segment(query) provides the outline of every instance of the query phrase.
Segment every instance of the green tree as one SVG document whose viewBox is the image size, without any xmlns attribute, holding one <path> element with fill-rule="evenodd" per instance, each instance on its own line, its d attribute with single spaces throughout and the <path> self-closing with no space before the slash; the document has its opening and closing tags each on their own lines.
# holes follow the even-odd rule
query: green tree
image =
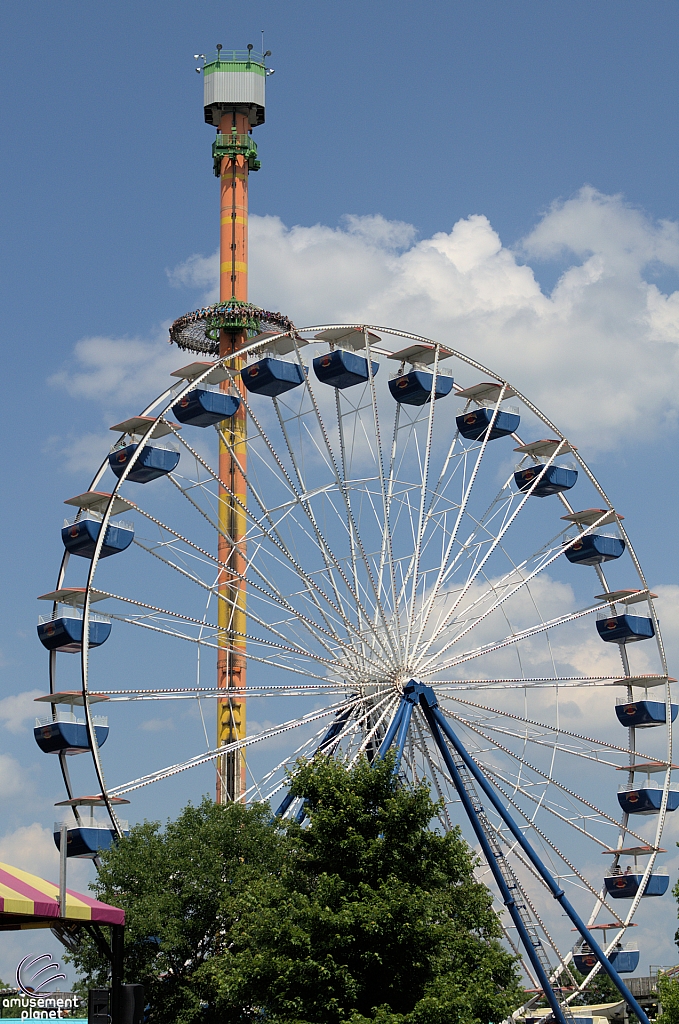
<svg viewBox="0 0 679 1024">
<path fill-rule="evenodd" d="M 657 1024 L 679 1024 L 679 979 L 660 974 L 658 976 L 658 997 L 662 1007 L 662 1012 L 657 1019 Z"/>
<path fill-rule="evenodd" d="M 321 757 L 299 765 L 291 786 L 307 802 L 307 825 L 273 821 L 268 807 L 217 806 L 210 801 L 186 809 L 162 831 L 156 822 L 140 825 L 104 856 L 95 889 L 97 897 L 124 908 L 127 916 L 126 979 L 146 984 L 153 1024 L 247 1024 L 261 1021 L 270 1024 L 479 1024 L 502 1020 L 522 999 L 514 960 L 499 943 L 499 925 L 488 890 L 473 879 L 473 856 L 457 831 L 442 836 L 429 827 L 437 809 L 424 785 L 410 791 L 398 786 L 389 761 L 371 766 L 364 760 L 348 771 L 332 759 Z M 74 955 L 77 966 L 97 984 L 106 980 L 106 966 L 96 948 L 85 939 Z"/>
<path fill-rule="evenodd" d="M 216 991 L 220 1018 L 229 1021 L 309 1022 L 315 1024 L 411 1022 L 415 1024 L 498 1021 L 522 1000 L 513 959 L 498 942 L 500 930 L 488 890 L 474 880 L 472 857 L 458 830 L 441 836 L 429 828 L 437 809 L 424 784 L 413 791 L 398 786 L 389 760 L 371 766 L 364 760 L 348 771 L 331 758 L 317 758 L 298 767 L 292 786 L 294 793 L 306 800 L 309 826 L 287 826 L 287 854 L 280 874 L 263 879 L 244 894 L 228 948 L 205 964 L 200 972 L 209 990 Z"/>
<path fill-rule="evenodd" d="M 198 807 L 190 805 L 162 831 L 158 822 L 146 822 L 133 828 L 128 837 L 102 856 L 100 870 L 93 888 L 98 898 L 126 910 L 125 980 L 144 983 L 156 1022 L 193 1022 L 203 1017 L 203 999 L 194 978 L 198 969 L 221 950 L 233 924 L 229 914 L 237 907 L 239 898 L 253 879 L 277 870 L 283 852 L 268 809 L 261 805 L 247 809 L 239 805 L 219 806 L 206 798 Z M 71 959 L 92 985 L 107 985 L 110 968 L 92 941 L 84 937 Z"/>
</svg>

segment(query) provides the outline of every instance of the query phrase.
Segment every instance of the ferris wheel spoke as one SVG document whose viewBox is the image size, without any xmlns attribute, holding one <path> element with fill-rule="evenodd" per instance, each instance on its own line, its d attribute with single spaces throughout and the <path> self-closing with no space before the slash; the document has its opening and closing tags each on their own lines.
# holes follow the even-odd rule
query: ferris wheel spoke
<svg viewBox="0 0 679 1024">
<path fill-rule="evenodd" d="M 347 764 L 353 764 L 370 743 L 377 730 L 398 702 L 398 699 L 389 694 L 373 708 L 363 714 L 351 724 L 345 725 L 333 740 L 333 748 L 344 740 L 362 724 L 368 721 L 376 710 L 385 706 L 379 717 L 378 722 L 365 734 L 358 748 Z M 263 787 L 278 775 L 282 770 L 295 763 L 302 756 L 304 751 L 317 746 L 319 741 L 326 732 L 325 726 L 310 739 L 305 741 L 290 755 L 282 761 L 263 778 L 261 785 Z M 287 783 L 284 778 L 268 793 L 268 800 L 286 787 Z"/>
<path fill-rule="evenodd" d="M 464 585 L 446 616 L 445 624 L 450 622 L 460 603 L 495 550 L 503 537 L 512 525 L 530 497 L 546 471 L 552 464 L 566 442 L 562 441 L 555 449 L 536 476 L 529 489 L 524 492 L 523 496 L 510 516 L 506 519 L 497 535 L 494 539 L 485 553 L 479 564 Z M 430 640 L 425 646 L 423 656 L 432 644 Z"/>
<path fill-rule="evenodd" d="M 185 761 L 146 775 L 127 783 L 113 787 L 107 787 L 108 796 L 121 796 L 194 767 L 201 765 L 233 751 L 240 751 L 262 741 L 273 738 L 320 719 L 355 706 L 359 701 L 356 699 L 339 703 L 263 731 L 254 735 L 245 737 L 205 752 Z"/>
<path fill-rule="evenodd" d="M 514 564 L 506 554 L 511 566 L 510 570 L 497 579 L 490 579 L 484 570 L 481 575 L 486 585 L 486 589 L 468 605 L 456 615 L 456 622 L 462 625 L 469 621 L 470 615 L 476 608 L 485 606 L 491 594 L 495 599 L 495 603 L 480 614 L 473 618 L 469 624 L 463 631 L 466 632 L 476 627 L 480 621 L 503 605 L 506 600 L 529 582 L 531 576 L 521 576 L 525 569 L 536 556 L 532 556 L 518 564 Z M 433 630 L 430 638 L 432 645 L 446 628 L 445 619 L 445 609 L 443 609 Z M 456 634 L 454 639 L 444 647 L 436 651 L 436 656 L 440 656 L 462 637 L 465 633 L 461 632 Z M 539 610 L 528 587 L 528 592 L 536 612 L 540 616 Z M 513 593 L 502 593 L 508 589 L 514 587 Z M 544 566 L 540 565 L 537 571 L 541 571 Z M 518 576 L 519 584 L 515 583 Z"/>
<path fill-rule="evenodd" d="M 357 528 L 353 512 L 345 483 L 340 475 L 325 425 L 321 416 L 313 389 L 307 376 L 305 387 L 313 407 L 316 422 L 323 439 L 322 451 L 315 437 L 309 432 L 311 442 L 321 456 L 325 453 L 339 492 L 344 504 L 347 516 L 355 535 L 360 556 L 373 596 L 376 608 L 379 612 L 382 627 L 386 636 L 394 658 L 398 658 L 398 650 L 391 626 L 390 620 L 385 611 L 367 555 L 364 548 L 360 533 Z M 274 405 L 278 411 L 278 401 L 274 398 Z M 286 434 L 286 443 L 290 449 L 288 438 Z"/>
<path fill-rule="evenodd" d="M 210 594 L 227 605 L 232 615 L 237 605 L 237 599 L 229 598 L 227 594 L 222 593 L 216 584 L 210 584 L 179 566 L 152 549 L 147 548 L 140 544 L 146 551 L 183 576 L 204 589 Z M 266 631 L 289 643 L 291 642 L 289 637 L 276 628 L 268 621 L 250 611 L 248 616 Z M 334 656 L 333 647 L 316 636 L 317 640 L 330 656 Z M 304 618 L 296 609 L 289 611 L 295 620 L 304 623 Z M 339 639 L 328 634 L 328 638 L 335 643 L 335 648 L 344 646 Z M 298 646 L 298 651 L 304 654 L 304 647 Z M 229 621 L 229 629 L 232 630 L 233 623 Z M 353 651 L 349 648 L 349 653 L 353 655 Z"/>
<path fill-rule="evenodd" d="M 308 618 L 282 598 L 278 600 L 248 579 L 255 591 L 260 591 L 266 604 L 274 604 L 284 609 L 293 620 L 307 630 L 312 637 L 325 651 L 330 661 L 325 659 L 324 664 L 334 664 L 337 650 L 341 650 L 346 657 L 348 666 L 355 663 L 358 652 L 335 633 L 330 632 Z M 138 545 L 165 564 L 209 593 L 228 606 L 232 617 L 238 606 L 238 597 L 232 598 L 221 590 L 217 584 L 211 584 L 168 559 L 158 552 L 137 541 Z M 279 630 L 266 618 L 256 614 L 251 610 L 248 616 L 266 631 L 290 644 L 290 637 Z M 298 646 L 299 653 L 304 653 L 304 647 Z M 370 663 L 364 660 L 364 671 Z M 233 632 L 233 623 L 229 622 L 229 629 Z"/>
<path fill-rule="evenodd" d="M 494 678 L 435 680 L 432 685 L 438 690 L 452 688 L 461 691 L 465 690 L 522 689 L 585 688 L 608 686 L 620 677 L 613 675 L 604 676 L 582 676 L 572 677 L 566 676 L 510 678 Z"/>
<path fill-rule="evenodd" d="M 388 568 L 389 586 L 398 641 L 400 646 L 400 624 L 393 545 L 393 529 L 391 519 L 391 510 L 393 495 L 395 460 L 401 410 L 401 404 L 396 402 L 388 471 L 385 479 L 381 445 L 381 439 L 378 440 L 381 490 L 383 506 L 383 526 L 382 539 L 377 577 L 380 593 L 382 592 L 384 573 Z M 371 402 L 373 409 L 373 418 L 378 430 L 377 411 L 374 381 L 372 377 L 372 366 L 370 366 L 371 384 Z"/>
<path fill-rule="evenodd" d="M 438 653 L 442 654 L 485 619 L 508 600 L 517 594 L 521 589 L 525 587 L 543 571 L 549 567 L 559 557 L 572 547 L 578 538 L 587 535 L 595 528 L 599 521 L 588 527 L 568 544 L 559 546 L 558 550 L 553 554 L 548 550 L 544 553 L 544 557 L 534 569 L 526 576 L 521 578 L 505 593 L 497 597 L 494 603 L 489 607 L 477 618 L 460 632 Z M 468 613 L 469 608 L 474 606 L 470 606 L 459 614 L 461 618 Z"/>
<path fill-rule="evenodd" d="M 436 388 L 439 372 L 439 363 L 440 349 L 437 345 L 435 352 L 432 381 L 432 390 L 426 424 L 426 434 L 424 456 L 420 474 L 420 489 L 417 518 L 417 525 L 414 545 L 410 608 L 405 639 L 405 657 L 409 659 L 414 620 L 417 605 L 416 598 L 420 580 L 419 577 L 425 519 L 432 444 L 432 435 L 436 404 L 435 400 Z"/>
<path fill-rule="evenodd" d="M 354 720 L 350 720 L 332 740 L 332 746 L 324 747 L 324 753 L 336 753 L 338 747 L 357 733 L 361 725 L 364 727 L 363 737 L 358 744 L 353 744 L 355 748 L 353 754 L 345 752 L 344 760 L 348 766 L 354 764 L 371 743 L 386 719 L 398 703 L 398 699 L 391 694 L 387 694 L 385 698 Z M 281 770 L 297 760 L 302 746 L 293 755 L 282 762 L 265 777 L 265 782 L 269 781 L 277 775 Z M 283 778 L 269 794 L 269 799 L 284 788 L 287 783 Z M 318 740 L 326 731 L 325 727 L 317 733 L 315 738 L 316 744 L 307 741 L 303 746 L 307 747 L 316 745 Z M 380 708 L 383 708 L 374 725 L 365 731 L 365 728 Z"/>
<path fill-rule="evenodd" d="M 369 406 L 372 419 L 373 439 L 363 419 L 359 420 L 362 437 L 371 454 L 378 473 L 381 510 L 381 519 L 376 510 L 372 493 L 368 491 L 371 508 L 382 534 L 379 564 L 376 575 L 377 594 L 380 599 L 384 589 L 383 583 L 385 568 L 388 568 L 392 608 L 394 615 L 393 623 L 396 635 L 396 648 L 400 649 L 400 623 L 397 611 L 395 570 L 394 566 L 392 528 L 390 516 L 390 487 L 393 458 L 391 459 L 389 476 L 385 478 L 380 421 L 368 334 L 364 332 L 368 379 L 365 388 L 370 398 Z M 351 400 L 336 388 L 336 409 L 342 457 L 342 476 L 345 486 L 349 485 L 346 460 L 342 410 L 342 402 Z M 356 580 L 358 576 L 355 557 L 356 541 L 352 526 L 354 516 L 347 518 L 352 544 L 352 558 Z M 400 405 L 396 402 L 394 434 L 397 432 L 400 414 Z M 355 429 L 350 454 L 350 465 L 354 463 Z M 378 622 L 378 605 L 375 606 L 375 622 Z"/>
<path fill-rule="evenodd" d="M 487 654 L 494 653 L 504 648 L 521 642 L 548 630 L 573 622 L 586 615 L 598 610 L 600 606 L 596 605 L 543 622 L 499 641 L 483 645 L 479 647 L 431 668 L 426 672 L 436 659 L 437 655 L 432 656 L 429 661 L 419 667 L 420 674 L 430 675 L 434 672 L 445 671 Z"/>
<path fill-rule="evenodd" d="M 464 727 L 475 733 L 498 750 L 504 753 L 513 760 L 523 764 L 524 768 L 533 772 L 538 776 L 546 780 L 557 789 L 590 809 L 602 822 L 613 826 L 616 830 L 620 830 L 620 822 L 597 807 L 585 798 L 579 795 L 559 781 L 542 771 L 534 765 L 518 757 L 513 751 L 502 744 L 491 734 L 487 733 L 472 723 L 457 716 L 451 712 L 444 710 L 445 714 L 455 719 Z M 626 832 L 645 846 L 646 840 L 627 827 Z M 485 771 L 485 766 L 480 761 L 480 765 Z"/>
<path fill-rule="evenodd" d="M 337 426 L 340 448 L 340 457 L 343 479 L 347 478 L 347 459 L 343 418 L 341 404 L 340 390 L 335 388 L 335 402 L 337 421 Z M 354 592 L 358 593 L 360 588 L 357 559 L 356 546 L 356 541 L 352 527 L 351 521 L 347 516 L 346 521 L 350 551 L 350 561 L 353 579 Z M 359 616 L 359 629 L 361 625 L 361 620 Z"/>
<path fill-rule="evenodd" d="M 247 635 L 237 636 L 270 652 L 272 648 L 278 650 L 278 661 L 270 654 L 259 656 L 247 650 L 242 656 L 249 662 L 261 663 L 269 668 L 276 668 L 309 678 L 314 678 L 325 681 L 327 677 L 314 672 L 309 666 L 307 660 L 299 659 L 299 664 L 284 659 L 287 649 L 281 645 L 274 645 L 271 641 L 264 642 L 260 638 Z M 159 626 L 149 622 L 133 618 L 111 615 L 111 618 L 153 632 L 195 644 L 198 649 L 229 650 L 235 650 L 228 645 L 225 649 L 220 643 L 211 642 L 211 638 L 199 637 L 193 637 L 180 631 Z M 317 664 L 322 664 L 321 659 L 305 654 L 304 659 L 308 659 Z M 328 670 L 332 671 L 334 665 L 328 664 Z M 296 652 L 290 651 L 290 658 L 294 657 Z M 215 629 L 215 636 L 223 631 Z M 336 685 L 340 685 L 339 679 Z"/>
<path fill-rule="evenodd" d="M 275 527 L 275 533 L 280 543 L 289 551 L 278 526 L 291 517 L 295 526 L 320 554 L 325 566 L 325 577 L 334 595 L 334 606 L 342 618 L 346 630 L 361 637 L 361 611 L 360 586 L 358 575 L 354 570 L 353 586 L 320 529 L 312 504 L 313 499 L 322 495 L 326 498 L 326 508 L 332 508 L 335 512 L 332 496 L 333 485 L 324 487 L 311 493 L 302 493 L 299 501 L 279 509 L 279 525 Z M 355 611 L 357 620 L 355 626 L 346 610 L 347 599 L 353 600 L 357 607 Z M 298 509 L 302 510 L 311 529 L 294 517 L 294 512 Z M 336 573 L 348 594 L 343 596 L 336 578 Z M 294 558 L 296 564 L 302 564 L 297 554 Z"/>
<path fill-rule="evenodd" d="M 333 603 L 323 589 L 305 573 L 298 559 L 294 557 L 277 531 L 272 533 L 235 493 L 231 492 L 219 479 L 208 464 L 198 455 L 184 439 L 177 435 L 185 446 L 197 460 L 238 506 L 241 513 L 254 523 L 263 536 L 267 537 L 289 562 L 295 572 L 302 578 L 309 588 L 310 592 L 319 599 L 315 601 L 320 613 L 324 616 L 320 602 L 325 601 L 342 620 L 348 632 L 356 634 L 357 630 L 345 613 L 333 573 L 327 563 L 327 545 L 321 543 L 321 553 L 326 563 L 329 580 L 335 595 L 336 604 Z M 233 547 L 233 541 L 219 527 L 218 523 L 212 521 L 175 478 L 171 473 L 169 478 L 201 512 L 216 530 Z M 351 588 L 348 580 L 335 559 L 335 567 L 351 594 Z M 300 505 L 313 522 L 307 503 L 300 501 Z M 220 435 L 229 450 L 228 440 L 220 430 Z M 375 639 L 381 644 L 381 639 L 378 633 L 374 631 Z M 354 595 L 357 604 L 360 608 L 360 598 Z M 230 576 L 234 573 L 229 568 Z M 254 490 L 256 501 L 258 496 Z"/>
<path fill-rule="evenodd" d="M 199 700 L 214 697 L 224 697 L 224 690 L 216 685 L 211 687 L 197 685 L 189 687 L 171 687 L 116 689 L 98 688 L 96 693 L 108 696 L 110 702 L 159 699 L 174 699 L 195 698 Z M 240 693 L 244 696 L 270 698 L 286 697 L 342 695 L 347 689 L 351 689 L 351 684 L 329 683 L 301 684 L 281 684 L 264 686 L 250 685 L 243 687 L 229 687 L 230 694 Z"/>
<path fill-rule="evenodd" d="M 548 836 L 538 827 L 532 816 L 528 815 L 512 797 L 508 792 L 506 786 L 514 787 L 513 781 L 504 778 L 501 773 L 485 764 L 483 772 L 492 777 L 495 786 L 512 808 L 523 818 L 526 823 L 557 856 L 593 895 L 598 900 L 605 903 L 601 898 L 600 891 L 594 887 Z M 543 802 L 542 807 L 571 827 L 575 829 L 588 839 L 597 843 L 607 850 L 606 844 L 581 828 L 553 808 L 547 803 Z M 522 787 L 517 786 L 518 791 L 527 799 L 535 804 L 539 803 L 535 796 Z M 607 909 L 622 926 L 623 919 L 614 909 L 606 904 Z"/>
<path fill-rule="evenodd" d="M 236 633 L 239 639 L 249 640 L 253 643 L 277 648 L 300 657 L 305 661 L 315 661 L 325 665 L 333 671 L 339 667 L 336 659 L 324 659 L 302 647 L 291 645 L 288 637 L 276 631 L 268 624 L 263 624 L 266 631 L 284 641 L 284 644 L 277 644 L 268 637 L 266 639 L 245 633 Z M 181 613 L 170 611 L 139 600 L 98 590 L 103 596 L 139 607 L 176 621 L 185 622 L 203 629 L 209 628 L 213 635 L 218 635 L 223 631 L 223 627 L 206 623 L 205 621 L 192 618 Z M 161 627 L 135 618 L 124 617 L 112 613 L 110 617 L 162 632 L 168 632 Z M 183 639 L 208 647 L 212 646 L 204 636 L 194 637 L 178 631 L 171 634 Z M 316 676 L 316 678 L 326 679 L 324 677 Z"/>
<path fill-rule="evenodd" d="M 279 403 L 275 399 L 274 404 L 300 491 L 297 490 L 285 470 L 268 437 L 261 427 L 248 405 L 248 412 L 256 424 L 270 453 L 283 473 L 296 500 L 296 504 L 302 509 L 311 525 L 317 545 L 325 564 L 329 582 L 335 596 L 335 609 L 342 617 L 348 632 L 357 634 L 359 641 L 363 642 L 363 635 L 360 631 L 360 621 L 364 620 L 375 641 L 383 650 L 385 656 L 389 657 L 391 653 L 385 645 L 381 635 L 371 623 L 359 595 L 357 573 L 354 577 L 355 585 L 353 589 L 349 580 L 319 527 L 311 506 L 311 494 L 307 498 L 308 491 L 287 433 Z M 344 609 L 344 602 L 340 594 L 335 577 L 334 572 L 338 574 L 349 594 L 355 603 L 359 624 L 358 628 L 352 624 Z M 295 569 L 308 582 L 299 562 L 288 553 Z M 328 596 L 314 584 L 314 592 L 318 590 L 328 602 Z M 280 537 L 280 541 L 287 553 L 287 547 Z M 264 512 L 266 505 L 259 503 Z M 336 475 L 334 486 L 338 486 Z"/>
<path fill-rule="evenodd" d="M 489 528 L 493 518 L 504 508 L 511 508 L 515 495 L 511 492 L 506 493 L 510 480 L 504 486 L 496 496 L 480 520 L 476 520 L 467 512 L 467 516 L 474 521 L 474 529 L 464 542 L 457 541 L 460 550 L 451 559 L 452 549 L 445 556 L 447 564 L 442 569 L 439 591 L 463 565 L 467 561 L 471 561 L 467 578 L 468 582 L 477 570 L 479 565 L 478 561 L 484 546 L 493 542 L 498 538 Z M 443 611 L 444 619 L 438 623 L 437 636 L 447 625 L 447 612 Z M 410 565 L 406 574 L 402 594 L 409 578 L 413 563 L 411 558 Z M 454 505 L 451 511 L 456 511 L 460 506 Z M 459 464 L 465 466 L 467 452 L 465 451 L 465 461 Z M 480 533 L 482 539 L 477 539 Z M 502 544 L 499 550 L 503 550 Z M 426 653 L 426 647 L 422 653 Z"/>
<path fill-rule="evenodd" d="M 398 699 L 391 690 L 367 709 L 360 703 L 360 714 L 355 717 L 350 717 L 339 733 L 333 739 L 332 749 L 336 750 L 345 739 L 357 737 L 360 732 L 363 737 L 358 739 L 357 749 L 354 757 L 350 763 L 354 762 L 369 745 L 372 738 L 382 726 L 389 713 L 398 704 Z M 379 721 L 365 733 L 364 728 L 377 713 Z"/>
<path fill-rule="evenodd" d="M 617 769 L 615 768 L 621 767 L 614 762 L 605 760 L 601 757 L 580 750 L 576 750 L 562 743 L 544 737 L 532 735 L 525 731 L 513 730 L 507 727 L 504 728 L 486 721 L 484 724 L 484 728 L 496 734 L 520 740 L 524 748 L 529 744 L 547 749 L 554 752 L 573 755 L 605 767 Z"/>
<path fill-rule="evenodd" d="M 381 740 L 383 732 L 385 732 L 385 724 L 393 715 L 398 705 L 399 699 L 393 696 L 391 700 L 387 699 L 382 702 L 382 710 L 374 724 L 368 728 L 357 750 L 348 763 L 353 766 L 360 756 L 370 747 L 374 740 Z M 373 708 L 365 718 L 369 722 L 374 715 Z"/>
<path fill-rule="evenodd" d="M 236 495 L 225 488 L 231 500 L 234 501 L 260 532 L 277 550 L 290 565 L 293 571 L 307 583 L 309 596 L 330 631 L 334 631 L 323 605 L 324 601 L 343 623 L 349 633 L 357 633 L 356 629 L 347 616 L 331 571 L 327 572 L 338 603 L 333 604 L 326 592 L 305 573 L 298 559 L 294 557 L 288 546 L 284 541 L 256 491 L 245 474 L 246 484 L 271 524 L 270 530 L 251 511 L 248 516 L 246 505 Z M 191 497 L 178 481 L 171 476 L 172 481 L 210 522 L 233 548 L 233 542 Z M 184 444 L 212 476 L 214 481 L 219 483 L 219 478 L 182 438 Z M 269 583 L 268 577 L 250 560 L 250 565 L 254 572 L 262 579 Z M 224 444 L 230 450 L 228 440 L 221 430 L 220 435 Z M 229 568 L 230 575 L 235 577 L 233 570 Z"/>
<path fill-rule="evenodd" d="M 489 426 L 485 434 L 461 501 L 453 528 L 447 541 L 446 547 L 437 576 L 430 595 L 425 603 L 420 615 L 420 627 L 414 646 L 415 651 L 418 648 L 427 625 L 432 608 L 441 588 L 452 549 L 456 542 L 459 529 L 484 455 L 506 391 L 506 385 L 503 385 L 497 399 Z"/>
<path fill-rule="evenodd" d="M 257 566 L 255 558 L 249 559 L 248 566 L 260 581 L 260 585 L 255 584 L 247 575 L 247 569 L 245 574 L 239 573 L 230 566 L 228 566 L 217 557 L 196 544 L 162 521 L 135 505 L 134 508 L 164 531 L 199 553 L 209 565 L 222 570 L 227 569 L 234 578 L 242 582 L 246 582 L 270 599 L 279 602 L 284 609 L 292 613 L 296 613 L 295 609 L 274 584 L 268 575 Z M 334 621 L 323 617 L 330 632 L 335 633 L 338 621 L 347 621 L 339 618 Z M 316 606 L 320 611 L 320 606 L 316 601 Z M 138 546 L 145 547 L 137 541 Z M 173 550 L 178 551 L 175 546 Z"/>
<path fill-rule="evenodd" d="M 598 747 L 618 752 L 628 757 L 632 752 L 649 761 L 655 760 L 652 755 L 645 754 L 640 751 L 621 746 L 602 739 L 594 739 L 585 735 L 543 723 L 536 720 L 527 718 L 505 710 L 477 704 L 460 697 L 451 698 L 446 695 L 446 699 L 454 699 L 455 701 L 475 710 L 481 710 L 496 717 L 509 718 L 527 726 L 531 726 L 591 744 L 594 748 Z M 564 751 L 570 753 L 578 753 L 572 749 L 563 747 Z"/>
</svg>

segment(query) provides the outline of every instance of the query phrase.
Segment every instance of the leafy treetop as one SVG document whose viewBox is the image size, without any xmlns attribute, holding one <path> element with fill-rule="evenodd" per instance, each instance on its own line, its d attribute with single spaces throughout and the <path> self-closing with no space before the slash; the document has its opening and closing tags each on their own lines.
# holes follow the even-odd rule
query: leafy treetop
<svg viewBox="0 0 679 1024">
<path fill-rule="evenodd" d="M 410 791 L 397 784 L 390 760 L 371 765 L 362 760 L 349 770 L 329 757 L 298 764 L 292 783 L 293 792 L 307 801 L 307 826 L 273 821 L 268 807 L 217 806 L 207 799 L 197 808 L 189 805 L 162 833 L 157 823 L 144 823 L 104 856 L 95 889 L 98 898 L 125 907 L 128 922 L 127 975 L 147 985 L 152 1024 L 193 1024 L 204 1019 L 212 1024 L 264 1021 L 270 1024 L 481 1024 L 501 1020 L 522 1001 L 515 962 L 499 942 L 500 929 L 488 890 L 473 878 L 473 857 L 457 829 L 442 836 L 429 826 L 438 809 L 424 784 Z M 92 978 L 101 979 L 102 961 L 94 947 L 83 944 L 75 955 L 76 964 Z"/>
</svg>

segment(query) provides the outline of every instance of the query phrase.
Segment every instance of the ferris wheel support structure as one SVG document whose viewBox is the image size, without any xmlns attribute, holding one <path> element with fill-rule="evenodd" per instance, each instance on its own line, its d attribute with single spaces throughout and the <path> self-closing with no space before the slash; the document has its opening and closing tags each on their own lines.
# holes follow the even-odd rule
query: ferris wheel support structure
<svg viewBox="0 0 679 1024">
<path fill-rule="evenodd" d="M 555 1018 L 561 1024 L 566 1024 L 564 1007 L 557 997 L 548 959 L 544 954 L 544 947 L 530 921 L 521 887 L 503 855 L 497 839 L 486 817 L 474 786 L 481 789 L 542 879 L 593 953 L 624 999 L 643 1024 L 650 1024 L 648 1018 L 567 898 L 563 888 L 559 885 L 507 810 L 484 774 L 468 752 L 440 709 L 434 689 L 412 681 L 406 687 L 379 754 L 383 757 L 396 737 L 396 752 L 395 771 L 398 771 L 408 727 L 414 706 L 420 705 L 435 743 L 439 749 L 482 850 Z"/>
</svg>

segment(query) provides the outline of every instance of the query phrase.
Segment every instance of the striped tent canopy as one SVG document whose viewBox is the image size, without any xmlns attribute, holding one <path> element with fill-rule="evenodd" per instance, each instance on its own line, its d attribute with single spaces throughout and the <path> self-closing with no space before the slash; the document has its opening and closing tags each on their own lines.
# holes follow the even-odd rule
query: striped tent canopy
<svg viewBox="0 0 679 1024">
<path fill-rule="evenodd" d="M 0 863 L 0 930 L 10 930 L 51 927 L 60 919 L 59 906 L 59 886 L 13 866 Z M 71 890 L 67 890 L 65 920 L 70 922 L 95 923 L 102 925 L 125 925 L 125 911 Z"/>
</svg>

